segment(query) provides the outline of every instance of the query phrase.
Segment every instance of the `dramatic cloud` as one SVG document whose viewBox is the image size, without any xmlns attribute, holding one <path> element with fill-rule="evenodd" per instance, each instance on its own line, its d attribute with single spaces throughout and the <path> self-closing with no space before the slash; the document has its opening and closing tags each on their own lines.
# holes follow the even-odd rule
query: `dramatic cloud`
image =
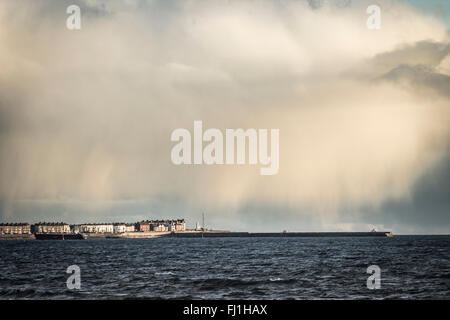
<svg viewBox="0 0 450 320">
<path fill-rule="evenodd" d="M 450 222 L 440 225 L 440 229 L 425 229 L 426 220 L 388 209 L 390 204 L 419 207 L 417 186 L 430 172 L 448 162 L 449 126 L 450 45 L 446 25 L 403 2 L 383 1 L 381 30 L 369 30 L 366 26 L 368 2 L 331 1 L 326 4 L 315 1 L 211 1 L 76 1 L 82 12 L 82 29 L 76 32 L 65 29 L 66 9 L 74 1 L 30 1 L 26 6 L 17 1 L 3 1 L 0 5 L 0 172 L 0 217 L 4 220 L 132 220 L 146 217 L 181 216 L 193 220 L 205 209 L 211 224 L 217 227 L 240 229 L 276 230 L 288 226 L 303 231 L 306 227 L 326 230 L 364 228 L 372 224 L 411 233 L 419 230 L 449 232 Z M 170 160 L 170 133 L 177 128 L 193 129 L 193 120 L 202 120 L 205 128 L 280 128 L 280 170 L 276 176 L 259 176 L 259 166 L 174 166 Z M 438 221 L 449 220 L 438 207 Z M 433 215 L 433 207 L 426 201 L 428 214 Z"/>
</svg>

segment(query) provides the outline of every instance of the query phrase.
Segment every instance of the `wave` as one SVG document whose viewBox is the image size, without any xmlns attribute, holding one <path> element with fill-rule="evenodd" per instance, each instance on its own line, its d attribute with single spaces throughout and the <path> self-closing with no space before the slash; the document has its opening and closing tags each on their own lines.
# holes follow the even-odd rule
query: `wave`
<svg viewBox="0 0 450 320">
<path fill-rule="evenodd" d="M 244 287 L 264 285 L 276 283 L 292 283 L 296 280 L 283 279 L 279 278 L 270 278 L 266 280 L 248 280 L 232 278 L 207 278 L 209 279 L 194 280 L 193 284 L 200 287 L 202 289 L 207 290 L 211 290 L 218 289 L 226 287 Z"/>
<path fill-rule="evenodd" d="M 166 271 L 168 272 L 155 272 L 155 276 L 162 275 L 174 275 L 176 274 L 170 271 Z"/>
</svg>

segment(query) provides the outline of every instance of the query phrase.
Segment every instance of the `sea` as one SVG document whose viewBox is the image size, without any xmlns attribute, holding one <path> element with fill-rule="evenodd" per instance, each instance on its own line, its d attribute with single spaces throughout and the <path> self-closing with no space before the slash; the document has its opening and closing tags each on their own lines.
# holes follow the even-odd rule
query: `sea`
<svg viewBox="0 0 450 320">
<path fill-rule="evenodd" d="M 17 240 L 0 241 L 0 299 L 243 299 L 450 299 L 450 236 L 395 236 L 391 238 L 378 237 L 368 238 L 346 237 L 338 238 L 191 238 L 121 239 L 105 239 L 53 241 Z M 73 287 L 75 276 L 79 281 L 79 289 Z M 76 265 L 80 271 L 74 275 L 70 273 Z M 374 287 L 375 281 L 373 277 L 377 277 L 379 285 Z"/>
</svg>

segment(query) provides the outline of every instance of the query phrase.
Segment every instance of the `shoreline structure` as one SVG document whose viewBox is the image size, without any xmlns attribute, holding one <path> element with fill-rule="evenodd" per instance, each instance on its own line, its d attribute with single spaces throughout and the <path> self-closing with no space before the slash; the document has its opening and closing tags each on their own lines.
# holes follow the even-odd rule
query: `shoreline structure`
<svg viewBox="0 0 450 320">
<path fill-rule="evenodd" d="M 54 223 L 40 222 L 32 225 L 28 223 L 7 223 L 0 224 L 0 240 L 73 240 L 96 239 L 133 239 L 156 238 L 206 238 L 229 237 L 344 237 L 392 237 L 392 232 L 388 231 L 352 232 L 239 232 L 235 232 L 224 230 L 210 230 L 202 227 L 197 223 L 196 229 L 186 229 L 186 224 L 184 219 L 177 219 L 175 220 L 147 220 L 134 223 L 107 223 L 75 224 L 71 225 L 64 223 Z"/>
<path fill-rule="evenodd" d="M 295 237 L 392 237 L 392 232 L 388 231 L 352 232 L 241 232 L 236 232 L 224 230 L 212 230 L 201 228 L 197 225 L 197 229 L 192 230 L 186 229 L 184 219 L 176 220 L 160 220 L 144 221 L 136 223 L 134 231 L 129 231 L 125 228 L 118 228 L 123 225 L 133 225 L 120 223 L 110 224 L 98 224 L 70 225 L 62 223 L 40 223 L 33 225 L 23 223 L 7 224 L 0 224 L 0 240 L 56 240 L 87 239 L 140 239 L 163 238 L 198 238 L 241 237 L 250 238 L 263 237 L 280 238 L 284 237 L 288 238 Z M 79 228 L 82 226 L 89 226 L 89 228 Z M 84 232 L 81 230 L 88 230 L 91 232 Z"/>
<path fill-rule="evenodd" d="M 110 233 L 98 234 L 84 234 L 87 239 L 140 239 L 163 238 L 214 238 L 225 237 L 229 238 L 234 237 L 247 237 L 251 238 L 264 237 L 278 238 L 283 237 L 393 237 L 392 232 L 310 232 L 268 232 L 258 233 L 242 232 L 220 231 L 209 230 L 204 232 L 198 231 L 161 232 L 140 232 L 117 234 Z M 0 240 L 36 240 L 35 234 L 9 235 L 4 234 L 0 236 Z M 48 235 L 52 235 L 50 232 Z"/>
</svg>

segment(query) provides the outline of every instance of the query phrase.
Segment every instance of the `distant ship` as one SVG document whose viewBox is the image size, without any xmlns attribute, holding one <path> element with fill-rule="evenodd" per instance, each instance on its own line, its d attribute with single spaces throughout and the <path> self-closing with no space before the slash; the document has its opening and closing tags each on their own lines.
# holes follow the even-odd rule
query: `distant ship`
<svg viewBox="0 0 450 320">
<path fill-rule="evenodd" d="M 83 234 L 79 233 L 35 233 L 35 236 L 36 240 L 83 240 L 87 238 L 87 236 Z"/>
</svg>

